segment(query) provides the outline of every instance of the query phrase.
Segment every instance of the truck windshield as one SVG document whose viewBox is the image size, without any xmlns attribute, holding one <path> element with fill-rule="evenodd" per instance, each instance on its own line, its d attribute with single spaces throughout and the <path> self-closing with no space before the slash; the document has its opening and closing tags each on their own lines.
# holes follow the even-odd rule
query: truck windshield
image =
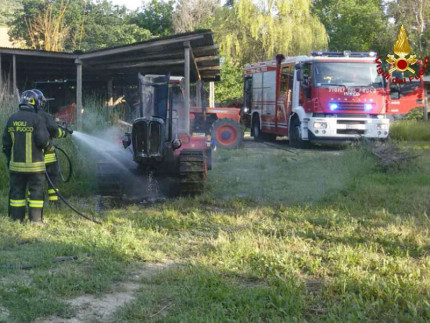
<svg viewBox="0 0 430 323">
<path fill-rule="evenodd" d="M 376 64 L 372 63 L 351 63 L 347 62 L 331 63 L 316 63 L 314 69 L 314 86 L 317 87 L 343 86 L 348 87 L 367 87 L 382 88 L 384 85 L 382 76 L 378 74 Z"/>
</svg>

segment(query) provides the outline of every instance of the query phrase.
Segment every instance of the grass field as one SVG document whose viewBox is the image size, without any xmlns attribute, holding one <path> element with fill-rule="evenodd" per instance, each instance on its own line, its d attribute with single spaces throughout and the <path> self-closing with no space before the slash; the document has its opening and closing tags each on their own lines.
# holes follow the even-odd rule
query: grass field
<svg viewBox="0 0 430 323">
<path fill-rule="evenodd" d="M 414 167 L 395 173 L 386 173 L 378 167 L 374 158 L 361 149 L 334 149 L 292 150 L 285 144 L 271 146 L 249 142 L 244 149 L 229 151 L 218 150 L 214 156 L 214 168 L 209 174 L 205 194 L 199 197 L 172 199 L 163 204 L 148 206 L 132 205 L 97 213 L 93 197 L 75 197 L 70 199 L 87 213 L 102 220 L 102 225 L 93 224 L 77 217 L 65 207 L 46 209 L 45 218 L 49 226 L 44 228 L 10 222 L 3 209 L 0 218 L 0 266 L 8 265 L 14 269 L 0 269 L 0 321 L 11 322 L 67 322 L 71 317 L 83 322 L 200 321 L 347 321 L 424 322 L 430 320 L 430 197 L 430 151 L 427 143 L 409 142 L 402 144 L 415 148 L 419 155 Z M 77 255 L 77 260 L 52 263 L 53 258 Z M 160 262 L 159 270 L 153 272 L 144 266 Z M 108 311 L 107 300 L 114 298 L 114 304 Z M 4 193 L 0 199 L 2 207 L 7 203 Z M 79 191 L 75 185 L 69 194 Z M 26 265 L 35 265 L 28 269 L 19 269 Z"/>
</svg>

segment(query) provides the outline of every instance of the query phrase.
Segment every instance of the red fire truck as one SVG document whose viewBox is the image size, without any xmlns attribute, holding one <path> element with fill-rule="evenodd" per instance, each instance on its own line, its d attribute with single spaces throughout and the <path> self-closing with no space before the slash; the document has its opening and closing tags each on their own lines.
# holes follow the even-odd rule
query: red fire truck
<svg viewBox="0 0 430 323">
<path fill-rule="evenodd" d="M 377 71 L 375 52 L 354 52 L 346 51 L 342 53 L 334 52 L 314 52 L 309 56 L 286 57 L 278 54 L 275 60 L 246 65 L 244 69 L 244 103 L 242 114 L 245 125 L 251 128 L 251 134 L 256 140 L 273 139 L 277 136 L 288 136 L 291 146 L 302 147 L 309 142 L 335 142 L 352 140 L 360 138 L 387 139 L 389 132 L 389 120 L 386 114 L 399 113 L 398 107 L 407 104 L 409 108 L 419 106 L 418 93 L 411 91 L 402 96 L 401 91 L 390 96 L 390 86 Z"/>
</svg>

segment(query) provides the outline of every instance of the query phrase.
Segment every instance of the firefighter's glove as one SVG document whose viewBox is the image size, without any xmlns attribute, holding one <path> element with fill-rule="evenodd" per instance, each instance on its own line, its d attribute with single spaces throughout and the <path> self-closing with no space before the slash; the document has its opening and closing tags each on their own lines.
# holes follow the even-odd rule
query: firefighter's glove
<svg viewBox="0 0 430 323">
<path fill-rule="evenodd" d="M 55 147 L 54 145 L 50 145 L 45 149 L 45 153 L 51 153 L 55 152 Z"/>
<path fill-rule="evenodd" d="M 67 137 L 68 134 L 67 129 L 64 125 L 59 125 L 58 128 L 58 138 L 63 138 Z"/>
</svg>

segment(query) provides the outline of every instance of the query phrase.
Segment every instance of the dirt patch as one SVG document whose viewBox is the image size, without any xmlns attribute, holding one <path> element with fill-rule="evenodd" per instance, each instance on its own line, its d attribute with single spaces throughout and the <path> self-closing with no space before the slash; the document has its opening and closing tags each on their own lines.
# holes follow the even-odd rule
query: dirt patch
<svg viewBox="0 0 430 323">
<path fill-rule="evenodd" d="M 84 295 L 73 299 L 65 300 L 75 311 L 75 317 L 67 319 L 56 317 L 50 317 L 36 320 L 37 323 L 68 323 L 91 322 L 100 322 L 98 321 L 109 322 L 112 318 L 113 314 L 121 307 L 135 299 L 135 292 L 143 285 L 139 282 L 143 278 L 150 278 L 156 275 L 162 271 L 174 265 L 173 263 L 165 263 L 161 264 L 146 264 L 136 267 L 129 273 L 127 281 L 118 284 L 113 287 L 114 292 L 98 296 L 90 295 Z"/>
</svg>

